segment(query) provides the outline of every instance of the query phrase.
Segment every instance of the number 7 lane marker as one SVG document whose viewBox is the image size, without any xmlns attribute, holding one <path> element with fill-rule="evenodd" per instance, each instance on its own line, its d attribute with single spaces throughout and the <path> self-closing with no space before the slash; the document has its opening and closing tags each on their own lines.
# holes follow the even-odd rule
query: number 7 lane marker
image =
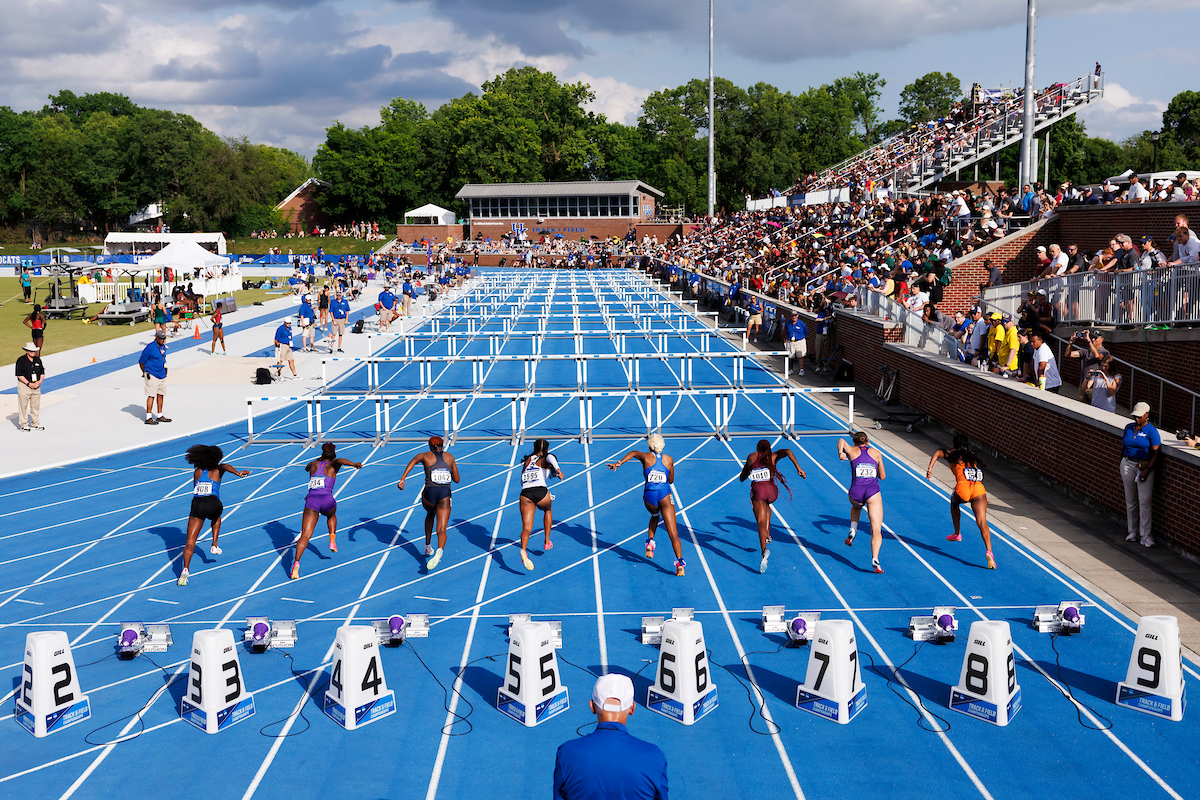
<svg viewBox="0 0 1200 800">
<path fill-rule="evenodd" d="M 1014 638 L 1013 648 L 1021 657 L 1047 681 L 1058 690 L 1098 729 L 1170 796 L 1176 800 L 1183 800 L 1181 796 L 1160 776 L 1109 729 L 1104 729 L 1088 707 L 1076 700 L 1030 656 L 1016 643 Z M 948 589 L 956 595 L 965 607 L 970 608 L 982 621 L 990 619 L 961 592 L 927 561 L 902 537 L 885 523 L 882 527 Z M 797 443 L 797 448 L 802 452 L 837 485 L 845 491 L 845 488 L 814 456 Z M 903 683 L 903 679 L 893 667 L 894 673 L 898 681 Z M 863 626 L 864 634 L 875 644 L 869 632 Z M 799 540 L 788 526 L 788 530 L 799 545 Z M 847 607 L 847 611 L 853 616 L 854 612 Z M 880 649 L 880 653 L 886 660 L 886 656 Z M 825 578 L 831 589 L 833 585 Z M 776 512 L 782 522 L 782 515 Z M 824 578 L 824 572 L 817 567 Z M 808 554 L 807 547 L 803 551 Z M 890 660 L 887 665 L 892 666 Z M 810 554 L 808 559 L 813 560 Z"/>
</svg>

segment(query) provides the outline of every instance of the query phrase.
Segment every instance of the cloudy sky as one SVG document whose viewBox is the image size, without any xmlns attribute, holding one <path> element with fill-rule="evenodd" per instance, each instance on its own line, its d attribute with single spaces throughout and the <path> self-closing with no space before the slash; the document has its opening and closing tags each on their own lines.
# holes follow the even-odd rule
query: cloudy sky
<svg viewBox="0 0 1200 800">
<path fill-rule="evenodd" d="M 395 95 L 420 100 L 432 110 L 446 99 L 478 91 L 480 83 L 513 66 L 531 65 L 593 86 L 596 109 L 613 119 L 634 123 L 643 99 L 652 91 L 707 75 L 707 3 L 702 0 L 299 0 L 127 0 L 105 4 L 93 0 L 6 0 L 0 39 L 0 104 L 19 110 L 40 108 L 56 90 L 121 92 L 140 105 L 186 112 L 220 134 L 288 147 L 311 158 L 332 119 L 354 126 L 377 124 L 379 108 Z M 886 117 L 894 116 L 903 85 L 930 71 L 950 71 L 967 87 L 974 80 L 989 88 L 1023 83 L 1025 1 L 1019 0 L 840 0 L 836 2 L 716 0 L 716 73 L 744 87 L 762 80 L 796 93 L 858 70 L 880 73 L 887 81 L 883 103 Z M 1118 140 L 1160 124 L 1162 110 L 1178 91 L 1200 88 L 1200 0 L 1041 0 L 1039 7 L 1037 86 L 1088 75 L 1098 59 L 1106 72 L 1106 100 L 1083 113 L 1089 132 Z"/>
</svg>

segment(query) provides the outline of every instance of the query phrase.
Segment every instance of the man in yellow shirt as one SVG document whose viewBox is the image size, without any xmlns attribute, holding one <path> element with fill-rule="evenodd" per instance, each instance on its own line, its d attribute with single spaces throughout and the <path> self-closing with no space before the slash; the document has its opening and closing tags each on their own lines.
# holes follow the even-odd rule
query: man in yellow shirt
<svg viewBox="0 0 1200 800">
<path fill-rule="evenodd" d="M 1016 324 L 1012 316 L 1004 313 L 1001 320 L 1000 337 L 998 342 L 997 361 L 999 374 L 1006 377 L 1014 373 L 1017 367 L 1018 355 L 1020 346 Z"/>
<path fill-rule="evenodd" d="M 992 365 L 991 371 L 996 372 L 997 370 L 999 343 L 1003 336 L 1004 330 L 1002 320 L 1003 315 L 999 312 L 993 312 L 989 317 L 989 327 L 987 333 L 987 342 L 989 359 Z"/>
</svg>

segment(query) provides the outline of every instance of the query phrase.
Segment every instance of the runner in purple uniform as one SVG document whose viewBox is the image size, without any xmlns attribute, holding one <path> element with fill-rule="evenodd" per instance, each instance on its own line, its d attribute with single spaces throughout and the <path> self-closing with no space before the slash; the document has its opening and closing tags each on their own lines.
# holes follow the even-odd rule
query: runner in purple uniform
<svg viewBox="0 0 1200 800">
<path fill-rule="evenodd" d="M 791 449 L 783 448 L 772 452 L 770 442 L 764 438 L 757 443 L 756 451 L 748 456 L 738 479 L 744 482 L 748 477 L 751 481 L 751 497 L 753 513 L 757 523 L 761 550 L 760 573 L 765 573 L 770 553 L 768 546 L 771 540 L 770 533 L 771 505 L 779 496 L 776 480 L 792 493 L 784 477 L 777 467 L 778 460 L 786 458 L 791 461 L 802 479 L 806 479 L 806 474 L 800 467 Z"/>
<path fill-rule="evenodd" d="M 291 573 L 291 579 L 298 579 L 300 559 L 308 544 L 320 515 L 326 516 L 329 533 L 330 551 L 337 553 L 336 541 L 337 521 L 336 517 L 337 503 L 333 494 L 338 470 L 344 466 L 351 466 L 361 470 L 363 464 L 336 457 L 335 445 L 331 443 L 323 443 L 321 458 L 310 462 L 305 468 L 310 476 L 302 519 L 302 528 Z"/>
<path fill-rule="evenodd" d="M 850 459 L 852 478 L 848 494 L 851 505 L 851 521 L 849 534 L 845 541 L 846 546 L 852 546 L 855 537 L 862 508 L 866 506 L 872 531 L 871 549 L 874 573 L 883 574 L 879 559 L 879 554 L 882 541 L 882 526 L 883 508 L 879 481 L 886 478 L 881 451 L 870 447 L 867 432 L 859 431 L 852 436 L 853 445 L 849 445 L 842 439 L 838 440 L 837 447 L 839 458 L 843 461 Z"/>
</svg>

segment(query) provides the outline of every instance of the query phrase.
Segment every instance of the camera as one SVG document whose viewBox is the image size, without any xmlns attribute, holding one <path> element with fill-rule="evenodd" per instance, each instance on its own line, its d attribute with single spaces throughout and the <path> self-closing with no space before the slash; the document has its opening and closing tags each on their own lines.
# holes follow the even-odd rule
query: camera
<svg viewBox="0 0 1200 800">
<path fill-rule="evenodd" d="M 1177 440 L 1182 441 L 1186 439 L 1191 437 L 1191 433 L 1186 429 L 1178 429 L 1175 433 Z"/>
<path fill-rule="evenodd" d="M 1090 340 L 1089 332 L 1085 330 L 1080 330 L 1082 331 L 1078 331 L 1072 335 L 1072 342 L 1086 342 Z"/>
</svg>

